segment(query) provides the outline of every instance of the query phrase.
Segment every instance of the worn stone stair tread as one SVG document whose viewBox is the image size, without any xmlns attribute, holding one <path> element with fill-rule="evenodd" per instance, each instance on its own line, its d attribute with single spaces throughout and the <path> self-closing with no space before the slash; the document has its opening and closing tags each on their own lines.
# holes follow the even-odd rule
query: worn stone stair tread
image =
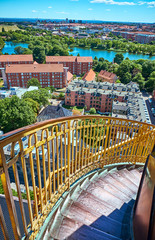
<svg viewBox="0 0 155 240">
<path fill-rule="evenodd" d="M 62 222 L 63 221 L 63 217 L 60 212 L 60 208 L 58 208 L 56 214 L 52 225 L 50 229 L 49 234 L 51 237 L 57 238 L 58 233 Z"/>
<path fill-rule="evenodd" d="M 62 222 L 60 230 L 57 236 L 57 239 L 66 239 L 73 233 L 78 229 L 81 227 L 82 227 L 83 223 L 76 221 L 75 220 L 68 217 L 64 217 L 63 222 Z"/>
<path fill-rule="evenodd" d="M 136 186 L 132 184 L 132 182 L 123 177 L 121 177 L 121 176 L 117 174 L 118 175 L 115 174 L 111 175 L 110 173 L 109 177 L 110 176 L 115 179 L 115 180 L 119 182 L 123 185 L 129 190 L 131 190 L 129 191 L 133 194 L 132 195 L 136 193 L 137 191 L 137 187 Z"/>
<path fill-rule="evenodd" d="M 131 198 L 133 198 L 133 194 L 134 195 L 136 194 L 132 192 L 131 189 L 127 188 L 128 187 L 121 182 L 112 177 L 113 176 L 107 175 L 104 180 L 106 182 L 114 186 L 118 189 L 118 191 L 122 192 Z"/>
<path fill-rule="evenodd" d="M 127 204 L 131 206 L 133 208 L 135 201 L 134 199 L 131 199 Z"/>
<path fill-rule="evenodd" d="M 132 208 L 131 205 L 130 205 L 126 203 L 124 203 L 119 210 L 120 210 L 131 215 Z"/>
<path fill-rule="evenodd" d="M 123 201 L 102 188 L 103 187 L 96 186 L 96 185 L 92 183 L 93 184 L 89 185 L 87 189 L 85 190 L 90 193 L 99 199 L 105 202 L 106 202 L 111 205 L 115 207 L 115 208 L 118 207 L 123 204 Z"/>
<path fill-rule="evenodd" d="M 121 239 L 106 233 L 102 231 L 96 229 L 90 226 L 83 225 L 82 227 L 81 227 L 66 239 L 71 240 L 121 240 Z"/>
<path fill-rule="evenodd" d="M 125 202 L 130 200 L 131 198 L 127 195 L 124 193 L 122 191 L 120 195 L 120 193 L 116 187 L 115 186 L 104 181 L 104 179 L 98 179 L 95 183 L 95 184 L 100 186 L 104 189 L 110 193 L 111 193 L 117 197 L 118 198 Z"/>
<path fill-rule="evenodd" d="M 81 205 L 78 203 L 73 203 L 66 217 L 68 217 L 76 221 L 82 222 L 84 224 L 89 225 L 93 222 L 98 218 L 98 214 L 96 214 L 96 213 L 92 211 L 90 213 L 89 209 L 88 209 L 82 205 Z"/>
<path fill-rule="evenodd" d="M 131 214 L 135 200 L 134 199 L 137 193 L 139 183 L 141 175 L 141 171 L 133 166 L 130 169 L 119 166 L 109 170 L 108 169 L 100 170 L 98 169 L 89 174 L 76 184 L 71 187 L 71 191 L 68 193 L 52 218 L 52 224 L 48 230 L 48 236 L 46 239 L 58 239 L 95 240 L 130 240 L 130 222 Z"/>
<path fill-rule="evenodd" d="M 124 171 L 120 170 L 119 173 L 120 175 L 126 178 L 133 183 L 136 187 L 137 189 L 139 185 L 140 177 L 139 179 L 132 174 L 132 171 L 128 171 L 127 169 L 122 170 Z"/>
<path fill-rule="evenodd" d="M 104 215 L 107 215 L 111 213 L 116 207 L 112 206 L 109 204 L 105 202 L 100 200 L 101 199 L 94 198 L 94 194 L 93 196 L 92 194 L 85 191 L 84 190 L 77 200 L 78 202 L 86 207 L 90 206 L 89 207 L 89 208 Z"/>
<path fill-rule="evenodd" d="M 140 180 L 140 175 L 139 178 L 135 176 L 132 172 L 133 171 L 129 171 L 126 169 L 125 168 L 122 172 L 120 169 L 120 171 L 124 177 L 126 177 L 136 185 L 137 187 L 138 188 Z"/>
<path fill-rule="evenodd" d="M 88 179 L 84 179 L 86 180 L 81 183 L 83 184 L 80 184 L 80 188 L 82 189 L 86 189 L 88 186 L 89 185 L 92 183 L 89 181 L 89 178 L 86 178 Z"/>
<path fill-rule="evenodd" d="M 88 179 L 92 182 L 93 182 L 97 179 L 99 175 L 97 171 L 96 173 Z"/>
<path fill-rule="evenodd" d="M 61 213 L 62 214 L 67 213 L 69 210 L 73 202 L 73 201 L 70 197 L 70 193 L 65 200 L 63 204 L 60 209 Z"/>
<path fill-rule="evenodd" d="M 104 176 L 105 177 L 108 173 L 108 169 L 104 169 L 106 170 L 99 171 L 99 176 L 98 177 Z"/>
<path fill-rule="evenodd" d="M 81 190 L 80 185 L 77 185 L 73 192 L 72 193 L 70 197 L 74 202 L 77 198 L 78 198 L 82 191 L 82 188 Z"/>
<path fill-rule="evenodd" d="M 129 234 L 129 229 L 127 224 L 123 224 L 117 221 L 105 216 L 102 216 L 99 218 L 94 222 L 89 226 L 91 226 L 97 229 L 107 233 L 111 235 L 115 236 L 119 238 L 122 238 L 122 229 L 124 228 L 126 232 L 126 236 L 130 235 Z"/>
<path fill-rule="evenodd" d="M 121 223 L 130 224 L 130 214 L 124 212 L 119 209 L 115 209 L 113 212 L 108 215 L 109 218 L 113 218 L 112 219 L 117 221 Z"/>
<path fill-rule="evenodd" d="M 131 171 L 134 176 L 138 178 L 141 178 L 142 173 L 137 170 L 138 169 L 134 169 Z"/>
<path fill-rule="evenodd" d="M 121 182 L 123 182 L 123 184 L 127 186 L 133 193 L 136 193 L 137 191 L 137 187 L 133 182 L 126 178 L 127 177 L 122 176 L 122 173 L 120 172 L 116 172 L 118 173 L 115 173 L 111 176 L 114 176 L 112 177 Z"/>
</svg>

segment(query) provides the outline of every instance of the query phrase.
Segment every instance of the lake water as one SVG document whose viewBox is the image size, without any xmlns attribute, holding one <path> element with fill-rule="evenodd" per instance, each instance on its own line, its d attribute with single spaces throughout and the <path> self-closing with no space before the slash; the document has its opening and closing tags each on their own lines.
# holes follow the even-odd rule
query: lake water
<svg viewBox="0 0 155 240">
<path fill-rule="evenodd" d="M 72 52 L 69 53 L 76 57 L 79 52 L 80 56 L 92 56 L 94 58 L 96 55 L 98 58 L 102 57 L 107 60 L 111 62 L 112 62 L 115 56 L 118 52 L 113 51 L 99 50 L 89 49 L 85 49 L 77 47 L 74 47 Z M 24 48 L 28 48 L 28 44 L 26 43 L 14 43 L 10 41 L 8 42 L 4 42 L 6 43 L 2 51 L 3 54 L 6 53 L 10 54 L 15 53 L 14 50 L 15 47 L 20 46 Z M 149 55 L 136 54 L 124 53 L 123 52 L 124 58 L 128 58 L 127 57 L 131 60 L 146 59 L 155 60 L 155 56 L 150 57 Z"/>
<path fill-rule="evenodd" d="M 5 53 L 11 54 L 15 53 L 14 50 L 15 47 L 20 46 L 24 48 L 28 48 L 28 44 L 26 43 L 14 43 L 10 41 L 6 42 L 5 41 L 5 45 L 3 49 L 2 50 L 3 55 Z"/>
<path fill-rule="evenodd" d="M 69 53 L 76 57 L 79 52 L 80 56 L 92 56 L 94 58 L 96 56 L 98 58 L 102 57 L 107 60 L 111 62 L 112 62 L 115 56 L 118 52 L 113 51 L 99 50 L 89 49 L 85 49 L 77 47 L 74 47 L 72 52 Z M 135 54 L 127 53 L 129 52 L 123 53 L 122 51 L 122 53 L 124 56 L 124 58 L 128 58 L 127 57 L 131 60 L 145 59 L 154 60 L 155 60 L 155 56 L 150 57 L 149 55 Z"/>
</svg>

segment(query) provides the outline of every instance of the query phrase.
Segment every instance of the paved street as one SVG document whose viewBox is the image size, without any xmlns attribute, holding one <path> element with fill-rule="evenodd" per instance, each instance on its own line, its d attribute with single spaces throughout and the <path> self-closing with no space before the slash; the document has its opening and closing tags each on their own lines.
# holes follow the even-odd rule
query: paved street
<svg viewBox="0 0 155 240">
<path fill-rule="evenodd" d="M 148 110 L 151 122 L 151 123 L 155 125 L 155 118 L 152 113 L 151 110 L 151 108 L 155 108 L 155 104 L 154 100 L 152 104 L 150 104 L 147 98 L 146 103 Z"/>
</svg>

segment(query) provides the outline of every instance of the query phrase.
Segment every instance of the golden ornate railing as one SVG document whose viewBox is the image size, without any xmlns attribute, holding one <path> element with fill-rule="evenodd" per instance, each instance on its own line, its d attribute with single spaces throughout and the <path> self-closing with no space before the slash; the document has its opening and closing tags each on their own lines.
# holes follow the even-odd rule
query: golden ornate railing
<svg viewBox="0 0 155 240">
<path fill-rule="evenodd" d="M 144 163 L 148 155 L 152 150 L 155 140 L 155 126 L 144 123 L 122 119 L 109 117 L 93 116 L 79 116 L 75 117 L 62 118 L 54 120 L 50 120 L 32 125 L 4 135 L 0 142 L 0 174 L 14 235 L 16 240 L 21 238 L 16 210 L 10 183 L 11 179 L 11 168 L 13 174 L 18 196 L 25 236 L 34 239 L 37 233 L 54 205 L 61 196 L 70 186 L 76 180 L 90 171 L 98 168 L 102 168 L 106 165 L 118 163 Z M 21 181 L 25 185 L 30 222 L 28 226 L 26 222 L 21 190 Z M 7 232 L 3 217 L 0 213 L 0 221 L 4 235 L 7 235 Z M 33 201 L 30 195 L 33 191 Z"/>
</svg>

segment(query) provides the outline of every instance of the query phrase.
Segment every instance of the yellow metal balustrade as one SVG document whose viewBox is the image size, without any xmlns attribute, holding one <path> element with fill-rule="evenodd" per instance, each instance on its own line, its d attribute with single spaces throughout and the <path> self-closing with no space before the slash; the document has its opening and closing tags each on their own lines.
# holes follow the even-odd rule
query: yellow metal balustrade
<svg viewBox="0 0 155 240">
<path fill-rule="evenodd" d="M 82 176 L 91 171 L 98 168 L 102 168 L 106 165 L 120 163 L 144 163 L 148 155 L 152 151 L 155 141 L 155 126 L 139 122 L 109 117 L 93 116 L 79 116 L 75 117 L 62 118 L 54 120 L 50 120 L 32 125 L 8 134 L 0 140 L 0 169 L 1 179 L 9 212 L 15 239 L 21 238 L 15 205 L 10 184 L 9 168 L 13 168 L 13 172 L 18 194 L 20 208 L 25 235 L 30 237 L 30 239 L 34 239 L 40 228 L 54 205 L 64 192 L 69 189 L 70 185 Z M 22 173 L 26 190 L 30 223 L 27 227 L 25 217 L 25 211 L 23 205 L 20 185 L 21 171 L 19 176 L 18 162 L 21 164 Z M 7 231 L 3 216 L 1 213 L 0 221 L 4 235 L 7 237 Z M 10 155 L 5 152 L 6 146 L 10 146 Z M 30 196 L 30 187 L 33 192 L 34 198 L 33 201 Z M 23 138 L 27 140 L 27 144 L 24 144 Z"/>
</svg>

